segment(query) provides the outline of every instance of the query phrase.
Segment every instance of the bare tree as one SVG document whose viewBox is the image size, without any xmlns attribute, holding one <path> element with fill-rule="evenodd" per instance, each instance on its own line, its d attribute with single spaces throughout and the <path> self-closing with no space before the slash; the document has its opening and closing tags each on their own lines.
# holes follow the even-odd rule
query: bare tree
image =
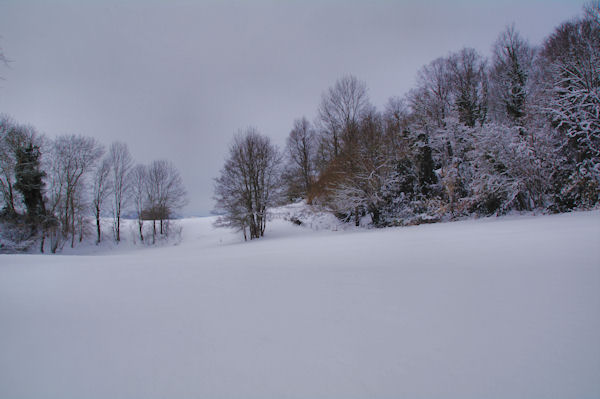
<svg viewBox="0 0 600 399">
<path fill-rule="evenodd" d="M 487 86 L 486 65 L 485 60 L 473 49 L 465 48 L 447 57 L 438 58 L 422 68 L 418 73 L 417 88 L 411 91 L 408 96 L 410 107 L 419 126 L 427 135 L 433 130 L 445 128 L 448 118 L 454 117 L 467 126 L 473 127 L 477 122 L 483 123 L 487 115 Z"/>
<path fill-rule="evenodd" d="M 457 112 L 459 121 L 469 127 L 474 127 L 477 123 L 482 124 L 485 122 L 487 115 L 487 103 L 488 85 L 486 71 L 486 61 L 476 50 L 469 48 L 465 48 L 450 56 L 448 63 L 453 94 L 454 105 Z"/>
<path fill-rule="evenodd" d="M 379 225 L 382 207 L 384 202 L 384 187 L 389 185 L 393 176 L 395 162 L 394 149 L 387 140 L 382 116 L 375 111 L 364 114 L 359 123 L 359 138 L 353 152 L 346 157 L 341 158 L 345 161 L 342 165 L 341 171 L 344 178 L 333 186 L 333 206 L 337 213 L 345 215 L 348 219 L 353 216 L 355 224 L 359 225 L 361 214 L 369 214 L 373 224 Z"/>
<path fill-rule="evenodd" d="M 75 192 L 73 196 L 74 219 L 73 224 L 72 241 L 71 245 L 74 246 L 74 238 L 76 234 L 79 242 L 82 242 L 84 235 L 88 233 L 90 224 L 88 219 L 90 203 L 88 202 L 89 188 L 82 185 L 80 185 Z"/>
<path fill-rule="evenodd" d="M 236 135 L 229 149 L 229 157 L 226 161 L 220 175 L 215 181 L 215 212 L 222 214 L 217 220 L 216 225 L 236 228 L 244 232 L 244 238 L 247 239 L 246 229 L 248 229 L 250 239 L 259 238 L 264 235 L 267 219 L 267 209 L 275 204 L 278 198 L 281 157 L 276 147 L 272 145 L 268 137 L 260 135 L 256 128 L 249 128 Z"/>
<path fill-rule="evenodd" d="M 78 215 L 78 211 L 84 207 L 79 206 L 81 201 L 83 201 L 85 178 L 86 174 L 92 170 L 103 152 L 101 145 L 93 138 L 75 135 L 65 135 L 57 138 L 54 143 L 54 152 L 56 180 L 59 182 L 58 204 L 61 215 L 62 231 L 65 238 L 71 233 L 71 246 L 74 246 L 75 237 L 76 231 L 75 226 Z"/>
<path fill-rule="evenodd" d="M 304 117 L 294 121 L 294 126 L 287 139 L 286 151 L 288 159 L 287 178 L 295 195 L 306 197 L 310 191 L 314 176 L 314 169 L 316 150 L 315 133 L 311 126 L 310 122 Z"/>
<path fill-rule="evenodd" d="M 330 158 L 335 158 L 340 154 L 344 141 L 351 140 L 360 118 L 361 114 L 366 110 L 370 108 L 366 85 L 363 81 L 358 80 L 355 76 L 348 75 L 337 80 L 334 86 L 329 88 L 327 92 L 323 94 L 320 105 L 318 109 L 318 118 L 323 135 L 331 151 Z"/>
<path fill-rule="evenodd" d="M 513 26 L 509 26 L 499 37 L 493 47 L 493 57 L 490 72 L 490 108 L 495 119 L 501 122 L 507 120 L 516 126 L 522 126 L 528 103 L 529 91 L 529 79 L 534 56 L 534 49 L 519 34 Z"/>
<path fill-rule="evenodd" d="M 148 218 L 153 221 L 153 244 L 156 239 L 156 222 L 160 221 L 160 234 L 168 234 L 168 226 L 165 226 L 165 222 L 172 218 L 175 212 L 187 204 L 187 194 L 180 174 L 173 164 L 169 161 L 165 160 L 156 160 L 151 163 L 147 169 L 146 180 L 147 206 L 145 212 Z M 140 176 L 136 177 L 144 177 L 140 170 Z"/>
<path fill-rule="evenodd" d="M 409 109 L 407 105 L 407 101 L 405 99 L 397 97 L 390 97 L 387 102 L 382 116 L 384 123 L 385 133 L 388 138 L 389 144 L 396 148 L 399 144 L 399 140 L 404 133 L 409 130 Z"/>
<path fill-rule="evenodd" d="M 62 244 L 63 239 L 61 225 L 61 218 L 64 192 L 64 173 L 61 172 L 62 167 L 60 159 L 56 155 L 56 149 L 53 142 L 48 142 L 47 152 L 51 155 L 46 158 L 46 169 L 48 172 L 46 178 L 46 209 L 48 217 L 52 221 L 45 230 L 45 236 L 49 237 L 51 253 L 55 253 Z"/>
<path fill-rule="evenodd" d="M 16 163 L 16 152 L 19 140 L 15 123 L 12 119 L 5 115 L 0 115 L 0 188 L 4 203 L 4 211 L 12 215 L 16 214 L 15 203 L 15 194 L 14 185 L 15 181 L 14 171 Z"/>
<path fill-rule="evenodd" d="M 94 173 L 92 184 L 92 205 L 96 223 L 97 238 L 96 243 L 100 243 L 101 239 L 101 224 L 100 220 L 102 212 L 102 207 L 106 200 L 111 195 L 112 186 L 110 178 L 111 165 L 109 159 L 104 158 L 96 169 Z"/>
<path fill-rule="evenodd" d="M 422 68 L 418 73 L 417 82 L 417 87 L 410 92 L 408 96 L 410 106 L 417 120 L 424 128 L 431 129 L 444 127 L 446 117 L 448 117 L 451 104 L 451 94 L 452 90 L 451 85 L 450 72 L 447 58 L 438 58 Z"/>
<path fill-rule="evenodd" d="M 128 180 L 130 185 L 130 192 L 135 210 L 138 223 L 138 230 L 141 242 L 144 242 L 143 228 L 144 214 L 145 206 L 147 202 L 148 192 L 148 168 L 144 165 L 138 164 L 131 169 Z"/>
<path fill-rule="evenodd" d="M 128 187 L 126 179 L 131 168 L 133 161 L 132 157 L 126 144 L 121 142 L 113 142 L 110 147 L 108 157 L 111 167 L 111 177 L 113 189 L 113 227 L 116 241 L 120 242 L 121 237 L 120 233 L 121 221 L 121 216 L 122 210 L 126 204 Z"/>
</svg>

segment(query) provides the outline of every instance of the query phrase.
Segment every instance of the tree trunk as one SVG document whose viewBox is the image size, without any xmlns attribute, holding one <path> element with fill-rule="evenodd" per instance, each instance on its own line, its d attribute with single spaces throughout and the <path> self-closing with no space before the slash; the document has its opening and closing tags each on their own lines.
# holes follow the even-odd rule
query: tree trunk
<svg viewBox="0 0 600 399">
<path fill-rule="evenodd" d="M 72 198 L 71 200 L 71 248 L 74 248 L 75 234 L 75 225 L 74 208 L 74 204 Z"/>
<path fill-rule="evenodd" d="M 373 225 L 378 226 L 379 226 L 380 222 L 380 212 L 376 207 L 372 207 L 371 211 L 372 221 Z"/>
<path fill-rule="evenodd" d="M 12 215 L 16 214 L 16 210 L 14 204 L 14 196 L 12 188 L 12 183 L 11 185 L 10 182 L 6 185 L 8 185 L 9 199 L 8 203 L 9 207 L 9 209 Z"/>
<path fill-rule="evenodd" d="M 69 221 L 69 216 L 68 218 L 69 212 L 69 202 L 68 200 L 64 203 L 66 204 L 65 209 L 65 211 L 63 223 L 63 234 L 65 239 L 69 238 L 68 237 Z"/>
<path fill-rule="evenodd" d="M 142 219 L 138 219 L 138 225 L 139 229 L 140 239 L 143 243 L 144 240 L 143 231 L 143 221 Z"/>
<path fill-rule="evenodd" d="M 97 235 L 97 239 L 96 243 L 97 245 L 100 243 L 101 239 L 101 234 L 100 215 L 100 211 L 99 207 L 96 207 L 96 219 Z"/>
<path fill-rule="evenodd" d="M 51 236 L 50 234 L 51 242 L 51 253 L 55 254 L 57 250 L 59 242 L 58 236 L 59 234 L 58 229 L 57 227 L 53 227 L 51 230 Z"/>
<path fill-rule="evenodd" d="M 334 132 L 334 138 L 333 136 L 334 142 L 334 157 L 337 157 L 339 152 L 338 136 L 337 133 Z"/>
<path fill-rule="evenodd" d="M 263 237 L 264 237 L 264 233 L 266 226 L 266 218 L 264 215 L 262 218 L 261 216 L 260 231 L 260 236 Z"/>
<path fill-rule="evenodd" d="M 116 228 L 116 241 L 119 242 L 120 242 L 120 210 L 121 209 L 117 210 L 116 221 L 117 219 Z"/>
<path fill-rule="evenodd" d="M 154 218 L 153 223 L 153 244 L 155 244 L 156 234 L 156 221 Z"/>
</svg>

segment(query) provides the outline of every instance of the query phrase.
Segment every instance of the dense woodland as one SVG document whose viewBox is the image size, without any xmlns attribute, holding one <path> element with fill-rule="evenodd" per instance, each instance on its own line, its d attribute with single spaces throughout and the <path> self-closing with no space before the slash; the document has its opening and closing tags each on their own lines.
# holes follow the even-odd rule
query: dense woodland
<svg viewBox="0 0 600 399">
<path fill-rule="evenodd" d="M 585 6 L 582 17 L 560 24 L 540 46 L 532 46 L 512 25 L 500 34 L 492 47 L 491 57 L 487 58 L 470 48 L 464 48 L 432 61 L 419 70 L 415 88 L 402 97 L 392 97 L 380 111 L 370 103 L 366 84 L 353 76 L 344 76 L 324 92 L 313 123 L 305 117 L 294 120 L 277 178 L 277 149 L 254 129 L 238 133 L 230 149 L 230 157 L 216 182 L 215 198 L 220 216 L 218 224 L 237 227 L 255 239 L 263 234 L 267 208 L 282 202 L 303 199 L 329 210 L 345 221 L 357 224 L 366 223 L 379 227 L 448 220 L 473 215 L 502 215 L 512 211 L 564 212 L 575 209 L 589 209 L 598 206 L 600 196 L 600 2 Z M 268 162 L 258 153 L 271 153 Z"/>
</svg>

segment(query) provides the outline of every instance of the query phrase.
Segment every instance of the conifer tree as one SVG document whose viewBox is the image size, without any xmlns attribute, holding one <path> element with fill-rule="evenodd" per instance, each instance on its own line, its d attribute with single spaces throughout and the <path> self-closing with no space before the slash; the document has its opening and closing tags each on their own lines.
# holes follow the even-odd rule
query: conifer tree
<svg viewBox="0 0 600 399">
<path fill-rule="evenodd" d="M 15 176 L 16 178 L 15 189 L 19 191 L 23 197 L 23 201 L 27 209 L 27 215 L 31 221 L 38 221 L 45 213 L 45 208 L 43 198 L 44 178 L 46 174 L 41 170 L 40 163 L 41 152 L 38 146 L 31 143 L 17 149 L 16 154 Z"/>
</svg>

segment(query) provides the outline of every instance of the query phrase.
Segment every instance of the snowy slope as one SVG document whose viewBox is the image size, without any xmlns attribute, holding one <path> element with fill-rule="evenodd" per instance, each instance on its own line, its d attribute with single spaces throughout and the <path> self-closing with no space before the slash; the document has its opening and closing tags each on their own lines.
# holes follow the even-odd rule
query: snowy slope
<svg viewBox="0 0 600 399">
<path fill-rule="evenodd" d="M 279 220 L 269 225 L 266 238 L 245 244 L 238 233 L 212 229 L 209 218 L 183 220 L 184 238 L 179 246 L 123 250 L 113 255 L 6 255 L 0 257 L 0 398 L 375 398 L 392 397 L 531 398 L 600 398 L 600 211 L 550 216 L 490 219 L 380 230 L 316 231 Z"/>
</svg>

